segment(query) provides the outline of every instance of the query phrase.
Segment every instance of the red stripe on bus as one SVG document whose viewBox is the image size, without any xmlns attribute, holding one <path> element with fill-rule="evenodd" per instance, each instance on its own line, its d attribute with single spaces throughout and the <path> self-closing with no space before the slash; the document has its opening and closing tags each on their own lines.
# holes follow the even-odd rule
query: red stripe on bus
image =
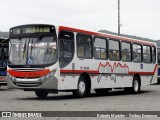
<svg viewBox="0 0 160 120">
<path fill-rule="evenodd" d="M 99 71 L 97 70 L 68 70 L 64 69 L 66 70 L 62 69 L 59 71 L 62 73 L 75 73 L 79 74 L 85 72 L 92 74 L 99 74 Z M 156 65 L 153 72 L 142 72 L 134 71 L 136 72 L 132 71 L 128 72 L 128 74 L 138 74 L 136 73 L 143 75 L 151 75 L 155 74 L 156 70 L 158 66 L 157 63 Z M 110 74 L 112 74 L 111 72 Z M 113 74 L 114 74 L 114 73 L 113 72 Z"/>
<path fill-rule="evenodd" d="M 60 70 L 61 73 L 78 73 L 79 74 L 85 72 L 93 74 L 98 74 L 100 72 L 97 70 Z"/>
<path fill-rule="evenodd" d="M 4 78 L 0 78 L 0 81 L 4 81 L 6 79 Z"/>
<path fill-rule="evenodd" d="M 50 70 L 49 69 L 45 69 L 45 70 L 34 71 L 30 72 L 26 71 L 28 72 L 22 71 L 8 70 L 8 73 L 12 76 L 22 78 L 34 78 L 44 76 L 50 73 Z"/>
<path fill-rule="evenodd" d="M 142 44 L 153 46 L 156 46 L 152 43 L 140 40 L 136 39 L 138 40 L 135 39 L 123 37 L 114 35 L 106 34 L 107 33 L 102 34 L 104 33 L 93 32 L 85 30 L 78 29 L 64 26 L 60 26 L 59 28 L 59 32 L 63 30 L 65 30 L 75 32 L 82 33 L 86 34 L 93 35 L 101 37 L 109 38 L 114 39 L 125 41 L 137 43 Z"/>
<path fill-rule="evenodd" d="M 154 75 L 157 70 L 158 65 L 157 63 L 154 69 Z"/>
<path fill-rule="evenodd" d="M 134 74 L 147 75 L 153 75 L 155 73 L 153 72 L 130 72 L 127 74 Z"/>
<path fill-rule="evenodd" d="M 153 72 L 140 72 L 134 71 L 136 72 L 132 71 L 127 74 L 136 74 L 136 73 L 144 75 L 154 75 L 157 69 L 158 65 L 157 63 L 156 65 Z"/>
</svg>

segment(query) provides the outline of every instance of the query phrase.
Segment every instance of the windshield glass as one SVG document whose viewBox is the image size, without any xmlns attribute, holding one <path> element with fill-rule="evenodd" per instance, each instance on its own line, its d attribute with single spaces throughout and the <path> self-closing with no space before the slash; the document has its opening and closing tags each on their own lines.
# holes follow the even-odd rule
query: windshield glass
<svg viewBox="0 0 160 120">
<path fill-rule="evenodd" d="M 56 37 L 40 36 L 42 37 L 33 38 L 29 38 L 11 39 L 10 42 L 11 42 L 10 51 L 9 64 L 12 65 L 45 65 L 55 63 L 57 60 L 57 50 Z"/>
<path fill-rule="evenodd" d="M 8 44 L 3 43 L 1 44 L 0 45 L 0 67 L 6 67 L 7 66 L 8 56 Z"/>
</svg>

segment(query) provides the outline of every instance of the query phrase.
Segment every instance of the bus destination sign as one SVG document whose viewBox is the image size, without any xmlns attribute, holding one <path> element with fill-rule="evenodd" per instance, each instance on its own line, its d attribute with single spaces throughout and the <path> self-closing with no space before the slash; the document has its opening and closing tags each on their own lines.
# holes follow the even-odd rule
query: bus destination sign
<svg viewBox="0 0 160 120">
<path fill-rule="evenodd" d="M 50 26 L 46 25 L 48 26 L 42 25 L 30 25 L 32 26 L 28 25 L 30 26 L 21 26 L 13 28 L 10 29 L 10 35 L 17 35 L 24 34 L 22 35 L 31 34 L 46 33 L 50 33 L 53 32 L 51 33 L 55 32 L 55 28 L 52 26 Z"/>
<path fill-rule="evenodd" d="M 22 29 L 22 33 L 25 34 L 38 33 L 46 33 L 50 32 L 50 27 L 42 26 L 37 26 L 33 27 L 26 27 Z"/>
</svg>

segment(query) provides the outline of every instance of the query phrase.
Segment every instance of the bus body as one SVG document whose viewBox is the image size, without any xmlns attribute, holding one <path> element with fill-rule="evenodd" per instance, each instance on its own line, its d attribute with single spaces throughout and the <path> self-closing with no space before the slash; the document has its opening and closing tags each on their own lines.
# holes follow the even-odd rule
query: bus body
<svg viewBox="0 0 160 120">
<path fill-rule="evenodd" d="M 5 38 L 0 38 L 0 87 L 2 85 L 6 85 L 7 84 L 6 80 L 7 74 L 6 69 L 7 71 L 8 54 L 9 44 L 9 40 Z"/>
<path fill-rule="evenodd" d="M 25 25 L 14 27 L 10 29 L 10 52 L 8 68 L 8 77 L 7 81 L 8 85 L 8 88 L 15 88 L 22 89 L 26 91 L 34 91 L 38 97 L 46 97 L 49 92 L 56 93 L 59 91 L 64 91 L 73 92 L 73 96 L 82 97 L 89 95 L 91 89 L 93 89 L 98 93 L 103 94 L 107 93 L 109 89 L 116 88 L 124 88 L 124 90 L 135 93 L 139 93 L 141 86 L 152 84 L 157 82 L 156 75 L 157 77 L 157 72 L 156 44 L 149 42 L 123 37 L 107 34 L 83 30 L 62 26 L 36 24 L 34 25 Z"/>
</svg>

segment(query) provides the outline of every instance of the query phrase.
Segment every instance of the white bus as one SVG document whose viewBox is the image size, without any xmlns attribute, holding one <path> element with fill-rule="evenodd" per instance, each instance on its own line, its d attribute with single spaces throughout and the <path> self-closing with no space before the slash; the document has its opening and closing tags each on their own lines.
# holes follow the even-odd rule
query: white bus
<svg viewBox="0 0 160 120">
<path fill-rule="evenodd" d="M 90 94 L 90 90 L 94 89 L 96 93 L 102 94 L 106 93 L 113 88 L 122 88 L 127 91 L 134 93 L 139 93 L 141 86 L 152 84 L 157 82 L 157 69 L 156 44 L 149 42 L 123 37 L 107 34 L 77 29 L 63 26 L 59 26 L 38 24 L 33 24 L 31 25 L 24 25 L 11 28 L 9 32 L 10 46 L 9 45 L 10 51 L 8 67 L 8 77 L 7 81 L 8 85 L 8 88 L 15 88 L 22 89 L 25 91 L 34 91 L 38 97 L 46 97 L 50 93 L 57 93 L 60 91 L 73 92 L 73 95 L 79 97 L 84 97 Z"/>
</svg>

